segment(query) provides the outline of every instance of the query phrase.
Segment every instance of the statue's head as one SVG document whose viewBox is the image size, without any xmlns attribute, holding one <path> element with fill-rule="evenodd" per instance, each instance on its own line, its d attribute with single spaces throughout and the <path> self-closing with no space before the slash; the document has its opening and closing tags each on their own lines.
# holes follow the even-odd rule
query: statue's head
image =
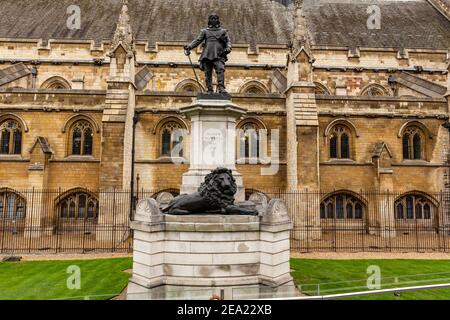
<svg viewBox="0 0 450 320">
<path fill-rule="evenodd" d="M 208 27 L 213 28 L 219 28 L 220 26 L 220 20 L 218 15 L 217 14 L 213 14 L 209 16 L 208 21 Z"/>
<path fill-rule="evenodd" d="M 225 171 L 224 169 L 221 173 L 217 173 L 215 177 L 215 182 L 220 190 L 226 194 L 229 194 L 234 195 L 235 191 L 235 181 L 230 170 Z"/>
<path fill-rule="evenodd" d="M 205 177 L 205 181 L 200 185 L 199 191 L 201 195 L 215 201 L 222 206 L 226 205 L 233 204 L 234 200 L 234 196 L 237 191 L 237 187 L 236 182 L 233 176 L 232 171 L 226 168 L 217 168 Z"/>
</svg>

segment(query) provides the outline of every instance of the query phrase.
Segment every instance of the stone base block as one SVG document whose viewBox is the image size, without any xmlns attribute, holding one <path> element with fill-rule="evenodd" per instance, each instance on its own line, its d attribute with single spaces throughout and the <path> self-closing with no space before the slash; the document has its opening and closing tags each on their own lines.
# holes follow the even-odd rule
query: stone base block
<svg viewBox="0 0 450 320">
<path fill-rule="evenodd" d="M 127 300 L 211 300 L 219 298 L 225 300 L 234 300 L 282 298 L 286 298 L 298 296 L 299 294 L 292 281 L 284 285 L 276 287 L 272 287 L 263 285 L 248 286 L 208 287 L 183 286 L 163 285 L 149 289 L 136 284 L 132 282 L 129 283 L 127 290 Z"/>
<path fill-rule="evenodd" d="M 128 299 L 210 299 L 214 295 L 225 295 L 227 299 L 239 299 L 246 295 L 250 298 L 275 297 L 282 293 L 292 297 L 296 292 L 290 273 L 290 234 L 291 224 L 284 205 L 276 201 L 269 205 L 269 212 L 260 216 L 192 215 L 188 216 L 179 216 L 150 214 L 157 210 L 153 200 L 138 205 L 137 220 L 132 222 L 131 226 L 134 231 L 134 240 L 133 275 L 129 282 Z"/>
</svg>

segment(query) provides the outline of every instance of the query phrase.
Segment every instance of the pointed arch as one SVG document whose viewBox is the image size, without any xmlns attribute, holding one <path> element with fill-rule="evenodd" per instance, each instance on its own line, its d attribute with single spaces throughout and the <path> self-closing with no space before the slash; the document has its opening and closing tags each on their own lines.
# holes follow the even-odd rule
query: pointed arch
<svg viewBox="0 0 450 320">
<path fill-rule="evenodd" d="M 331 95 L 331 90 L 325 85 L 319 82 L 317 82 L 315 81 L 314 83 L 316 87 L 315 90 L 315 94 L 318 95 Z"/>
<path fill-rule="evenodd" d="M 12 188 L 6 187 L 0 187 L 0 193 L 6 193 L 6 192 L 15 194 L 16 195 L 21 198 L 25 199 L 26 198 L 24 194 L 19 191 L 16 190 Z"/>
<path fill-rule="evenodd" d="M 65 192 L 59 196 L 55 200 L 55 206 L 57 209 L 59 218 L 66 220 L 74 220 L 78 221 L 89 220 L 97 220 L 99 212 L 99 202 L 97 194 L 83 188 L 75 188 Z"/>
<path fill-rule="evenodd" d="M 198 93 L 206 91 L 203 85 L 195 80 L 196 79 L 189 78 L 182 81 L 177 84 L 174 91 L 177 92 L 193 92 Z"/>
<path fill-rule="evenodd" d="M 395 199 L 394 207 L 395 209 L 395 219 L 398 221 L 427 221 L 425 220 L 435 221 L 438 217 L 438 209 L 440 205 L 439 202 L 435 198 L 424 192 L 418 191 L 410 191 L 405 193 L 404 193 Z"/>
<path fill-rule="evenodd" d="M 322 202 L 326 199 L 333 196 L 340 194 L 346 194 L 350 195 L 354 197 L 360 201 L 365 205 L 363 206 L 368 206 L 369 203 L 367 199 L 362 196 L 362 195 L 355 192 L 351 190 L 347 189 L 339 189 L 341 190 L 336 190 L 326 194 L 322 196 L 321 201 Z"/>
<path fill-rule="evenodd" d="M 390 91 L 383 86 L 379 84 L 375 83 L 372 83 L 363 88 L 361 92 L 361 96 L 389 96 L 391 95 Z"/>
<path fill-rule="evenodd" d="M 401 139 L 405 133 L 408 127 L 415 126 L 419 127 L 429 139 L 433 139 L 434 135 L 433 134 L 423 122 L 416 120 L 412 120 L 404 123 L 400 128 L 398 134 L 398 138 Z"/>
<path fill-rule="evenodd" d="M 265 160 L 267 156 L 267 142 L 268 132 L 267 127 L 263 121 L 255 117 L 247 117 L 236 124 L 236 155 L 238 163 L 242 164 L 247 162 L 247 160 L 257 162 Z"/>
<path fill-rule="evenodd" d="M 70 83 L 65 79 L 59 76 L 54 76 L 49 78 L 41 84 L 41 89 L 70 89 L 72 88 Z"/>
<path fill-rule="evenodd" d="M 22 155 L 23 128 L 21 126 L 20 122 L 14 119 L 9 118 L 0 123 L 0 155 Z"/>
<path fill-rule="evenodd" d="M 186 139 L 189 134 L 188 126 L 184 120 L 178 117 L 174 116 L 168 116 L 161 119 L 156 125 L 153 130 L 153 134 L 159 136 L 158 142 L 159 146 L 158 147 L 161 158 L 178 158 L 183 159 L 186 155 L 188 144 L 187 139 Z"/>
<path fill-rule="evenodd" d="M 29 130 L 29 128 L 26 122 L 21 116 L 11 113 L 2 113 L 0 116 L 0 123 L 2 123 L 7 120 L 11 119 L 17 121 L 21 126 L 24 132 L 28 132 Z"/>
<path fill-rule="evenodd" d="M 324 220 L 328 219 L 353 220 L 363 220 L 367 214 L 367 210 L 368 204 L 366 200 L 358 194 L 349 190 L 339 190 L 328 194 L 322 197 L 320 207 L 320 219 Z"/>
<path fill-rule="evenodd" d="M 357 145 L 355 140 L 359 135 L 357 130 L 354 124 L 350 121 L 346 119 L 336 119 L 328 124 L 328 125 L 325 129 L 324 135 L 325 139 L 325 144 L 329 150 L 329 158 L 332 162 L 337 159 L 348 160 L 354 160 L 356 156 L 356 149 Z"/>
<path fill-rule="evenodd" d="M 61 131 L 62 133 L 66 133 L 69 128 L 76 122 L 82 120 L 88 121 L 93 127 L 96 133 L 100 133 L 100 127 L 99 125 L 94 118 L 89 115 L 85 114 L 79 114 L 71 116 L 67 119 L 63 126 Z"/>
<path fill-rule="evenodd" d="M 153 128 L 151 132 L 155 135 L 160 132 L 162 127 L 168 122 L 172 122 L 170 121 L 176 122 L 184 129 L 190 132 L 189 128 L 191 128 L 189 126 L 185 120 L 179 117 L 175 116 L 166 116 L 162 118 L 158 121 L 158 122 Z"/>
<path fill-rule="evenodd" d="M 359 132 L 354 124 L 349 120 L 342 118 L 334 120 L 333 121 L 329 123 L 324 132 L 324 136 L 327 137 L 329 136 L 333 127 L 340 124 L 346 126 L 354 132 L 352 133 L 356 136 L 354 137 L 360 137 Z"/>
<path fill-rule="evenodd" d="M 251 116 L 253 117 L 247 117 L 241 120 L 237 123 L 236 128 L 240 128 L 246 124 L 246 123 L 251 122 L 255 123 L 261 129 L 268 130 L 267 127 L 264 122 L 260 118 Z"/>
<path fill-rule="evenodd" d="M 24 221 L 26 216 L 26 209 L 27 205 L 26 198 L 18 192 L 13 189 L 7 188 L 0 188 L 0 219 L 7 220 Z M 20 228 L 20 224 L 15 226 Z"/>
<path fill-rule="evenodd" d="M 242 85 L 239 90 L 239 93 L 259 94 L 265 94 L 270 93 L 270 91 L 268 87 L 262 82 L 258 80 L 249 80 Z"/>
<path fill-rule="evenodd" d="M 83 121 L 76 121 L 73 126 L 69 138 L 70 143 L 68 144 L 70 148 L 68 155 L 79 156 L 92 156 L 93 148 L 93 137 L 92 139 L 93 134 L 92 129 L 90 123 Z"/>
<path fill-rule="evenodd" d="M 412 190 L 403 193 L 398 196 L 395 200 L 396 201 L 409 195 L 414 195 L 421 196 L 425 198 L 431 202 L 436 208 L 440 206 L 440 201 L 431 195 L 425 192 L 417 190 Z"/>
<path fill-rule="evenodd" d="M 76 187 L 72 188 L 62 192 L 59 196 L 54 199 L 55 204 L 58 204 L 61 200 L 74 193 L 84 193 L 88 194 L 93 197 L 98 198 L 98 194 L 86 188 L 80 187 Z"/>
<path fill-rule="evenodd" d="M 428 140 L 433 138 L 432 134 L 429 130 L 422 122 L 415 120 L 409 121 L 403 124 L 400 129 L 398 135 L 399 139 L 402 139 L 402 151 L 404 160 L 429 160 L 431 150 L 430 149 L 430 143 L 428 143 Z"/>
<path fill-rule="evenodd" d="M 97 153 L 93 150 L 98 150 L 98 147 L 95 146 L 95 141 L 94 136 L 100 132 L 100 128 L 96 122 L 92 117 L 82 114 L 72 116 L 68 119 L 62 129 L 63 134 L 67 132 L 67 139 L 66 152 L 67 156 L 93 156 Z"/>
</svg>

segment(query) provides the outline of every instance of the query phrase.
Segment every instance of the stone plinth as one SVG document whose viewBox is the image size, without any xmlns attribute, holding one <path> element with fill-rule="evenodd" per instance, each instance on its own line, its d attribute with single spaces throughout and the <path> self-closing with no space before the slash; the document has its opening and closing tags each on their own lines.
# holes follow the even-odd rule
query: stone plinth
<svg viewBox="0 0 450 320">
<path fill-rule="evenodd" d="M 180 216 L 160 215 L 156 201 L 150 199 L 141 201 L 136 218 L 132 223 L 134 234 L 134 252 L 133 275 L 128 286 L 128 299 L 210 299 L 213 294 L 222 295 L 227 299 L 235 299 L 284 296 L 294 296 L 296 292 L 290 273 L 290 245 L 289 240 L 291 225 L 284 203 L 279 200 L 272 200 L 263 216 L 239 216 L 205 215 Z"/>
<path fill-rule="evenodd" d="M 193 104 L 180 110 L 191 122 L 190 168 L 188 172 L 183 175 L 181 193 L 191 193 L 196 192 L 206 175 L 218 167 L 225 167 L 232 170 L 237 183 L 238 191 L 235 198 L 237 202 L 241 202 L 245 200 L 245 193 L 242 176 L 236 170 L 236 123 L 242 116 L 246 114 L 246 110 L 241 108 L 234 104 L 230 100 L 210 99 L 199 99 Z"/>
</svg>

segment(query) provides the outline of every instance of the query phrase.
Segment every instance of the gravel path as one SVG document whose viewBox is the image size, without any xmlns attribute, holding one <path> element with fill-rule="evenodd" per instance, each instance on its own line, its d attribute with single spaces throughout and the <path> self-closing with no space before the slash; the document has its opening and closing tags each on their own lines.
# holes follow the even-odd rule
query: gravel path
<svg viewBox="0 0 450 320">
<path fill-rule="evenodd" d="M 119 258 L 132 257 L 132 254 L 126 253 L 103 253 L 99 254 L 93 253 L 88 254 L 64 254 L 42 255 L 37 254 L 33 255 L 28 255 L 14 254 L 14 256 L 18 256 L 22 257 L 22 261 L 39 261 L 62 260 L 87 260 L 102 259 Z M 2 254 L 0 256 L 0 261 L 5 257 L 11 256 Z"/>
<path fill-rule="evenodd" d="M 411 259 L 434 260 L 450 260 L 450 253 L 394 253 L 372 252 L 346 253 L 347 252 L 322 252 L 318 253 L 291 253 L 292 258 L 313 259 L 319 259 L 342 260 L 375 259 Z"/>
</svg>

